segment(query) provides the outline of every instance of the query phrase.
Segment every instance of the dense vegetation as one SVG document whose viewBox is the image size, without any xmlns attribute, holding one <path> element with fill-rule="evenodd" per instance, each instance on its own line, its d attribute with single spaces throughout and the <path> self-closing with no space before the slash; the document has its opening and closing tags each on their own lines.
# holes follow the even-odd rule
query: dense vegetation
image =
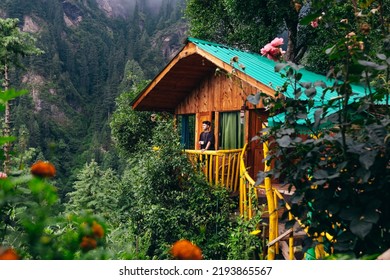
<svg viewBox="0 0 390 280">
<path fill-rule="evenodd" d="M 0 59 L 17 50 L 26 68 L 14 63 L 6 88 L 0 94 L 1 111 L 12 105 L 12 137 L 1 135 L 0 144 L 13 143 L 10 171 L 0 173 L 0 256 L 6 258 L 41 259 L 171 259 L 170 248 L 179 239 L 190 240 L 199 246 L 205 259 L 261 259 L 262 241 L 257 237 L 261 211 L 250 222 L 234 216 L 233 202 L 226 190 L 210 186 L 185 158 L 170 115 L 132 112 L 128 103 L 167 60 L 155 38 L 181 24 L 181 10 L 174 5 L 182 1 L 165 1 L 159 11 L 149 10 L 144 1 L 136 1 L 130 17 L 110 19 L 99 9 L 95 1 L 34 1 L 8 0 L 0 2 L 0 14 L 20 19 L 20 26 L 27 27 L 37 37 L 36 46 L 45 52 L 36 56 L 17 48 L 6 48 L 7 40 L 1 41 Z M 257 51 L 273 38 L 287 29 L 291 33 L 299 29 L 303 34 L 290 49 L 287 58 L 293 61 L 301 61 L 338 81 L 325 90 L 337 92 L 338 98 L 326 106 L 317 109 L 311 99 L 320 83 L 300 84 L 301 67 L 287 60 L 275 67 L 287 81 L 277 89 L 277 97 L 292 87 L 296 98 L 272 100 L 271 113 L 286 112 L 286 122 L 267 130 L 263 140 L 273 141 L 269 162 L 273 159 L 275 167 L 270 173 L 259 173 L 258 184 L 267 176 L 282 178 L 297 189 L 291 212 L 308 226 L 314 245 L 325 241 L 316 237 L 326 234 L 332 236 L 326 240 L 336 253 L 348 253 L 354 258 L 371 254 L 375 256 L 389 248 L 389 110 L 389 29 L 387 1 L 321 1 L 282 1 L 187 1 L 187 12 L 192 35 Z M 350 105 L 351 83 L 363 83 L 371 94 Z M 302 126 L 302 121 L 314 137 L 305 141 L 297 128 Z M 325 113 L 337 104 L 339 112 L 328 118 Z M 7 80 L 7 63 L 1 61 L 3 81 Z M 180 33 L 170 38 L 172 44 L 179 43 Z M 303 93 L 309 98 L 305 104 L 298 100 Z M 315 109 L 313 123 L 306 116 Z M 271 22 L 275 28 L 258 28 Z M 13 88 L 27 88 L 28 95 Z M 22 41 L 21 49 L 26 50 L 29 45 Z M 248 101 L 260 100 L 261 93 Z M 335 36 L 324 36 L 330 29 Z M 16 35 L 24 34 L 13 26 Z M 323 52 L 318 42 L 327 46 Z M 375 110 L 380 100 L 383 106 Z M 315 60 L 325 63 L 314 65 Z"/>
<path fill-rule="evenodd" d="M 324 244 L 329 248 L 329 252 L 346 254 L 353 258 L 381 253 L 390 247 L 390 209 L 387 202 L 390 197 L 390 175 L 389 162 L 390 158 L 389 85 L 390 54 L 389 41 L 389 23 L 380 1 L 358 1 L 354 3 L 347 1 L 340 1 L 343 5 L 334 6 L 326 1 L 312 1 L 313 16 L 321 14 L 321 17 L 309 17 L 314 28 L 331 28 L 335 36 L 330 41 L 331 45 L 324 50 L 332 67 L 327 74 L 331 83 L 312 81 L 308 83 L 301 82 L 304 75 L 301 71 L 302 67 L 290 62 L 283 61 L 274 68 L 287 80 L 275 93 L 279 97 L 286 94 L 289 98 L 278 98 L 269 104 L 273 115 L 284 111 L 284 121 L 264 130 L 264 140 L 270 140 L 271 154 L 267 160 L 274 163 L 274 168 L 269 172 L 259 172 L 258 183 L 268 176 L 282 180 L 295 189 L 291 212 L 306 226 L 314 244 Z M 325 99 L 320 107 L 315 96 L 323 91 L 322 98 L 325 94 L 336 93 L 330 100 Z M 353 88 L 357 83 L 365 89 L 365 94 L 358 98 Z M 286 92 L 293 92 L 292 96 Z"/>
<path fill-rule="evenodd" d="M 29 1 L 13 0 L 0 2 L 0 14 L 10 18 L 18 18 L 20 26 L 37 39 L 37 47 L 44 51 L 43 55 L 30 57 L 24 61 L 27 71 L 20 69 L 12 72 L 12 87 L 27 89 L 30 93 L 12 102 L 12 134 L 22 139 L 23 144 L 13 146 L 21 154 L 26 154 L 23 159 L 26 166 L 38 159 L 51 160 L 57 167 L 56 179 L 61 187 L 61 197 L 65 198 L 65 193 L 69 191 L 77 173 L 84 163 L 93 159 L 102 165 L 115 167 L 116 163 L 111 137 L 109 119 L 115 107 L 115 98 L 135 81 L 131 74 L 135 68 L 130 65 L 137 65 L 143 75 L 136 73 L 140 79 L 151 79 L 165 63 L 173 51 L 179 47 L 185 31 L 185 24 L 181 19 L 181 1 L 163 1 L 159 9 L 152 9 L 143 1 L 139 1 L 128 13 L 127 17 L 108 17 L 97 5 L 96 1 Z M 165 38 L 170 38 L 168 46 L 163 45 Z"/>
</svg>

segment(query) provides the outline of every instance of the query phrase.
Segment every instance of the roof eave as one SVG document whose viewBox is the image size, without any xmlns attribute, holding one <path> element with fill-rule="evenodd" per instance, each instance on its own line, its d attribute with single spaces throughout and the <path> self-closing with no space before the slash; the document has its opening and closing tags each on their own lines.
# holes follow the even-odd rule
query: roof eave
<svg viewBox="0 0 390 280">
<path fill-rule="evenodd" d="M 188 42 L 178 53 L 165 67 L 145 88 L 144 90 L 140 92 L 136 98 L 132 101 L 131 105 L 134 111 L 140 108 L 141 108 L 140 104 L 145 98 L 155 87 L 165 76 L 180 60 L 195 53 L 196 53 L 196 45 L 190 42 Z M 174 111 L 174 108 L 170 108 L 169 107 L 170 111 Z M 157 111 L 159 110 L 153 109 L 153 111 Z"/>
</svg>

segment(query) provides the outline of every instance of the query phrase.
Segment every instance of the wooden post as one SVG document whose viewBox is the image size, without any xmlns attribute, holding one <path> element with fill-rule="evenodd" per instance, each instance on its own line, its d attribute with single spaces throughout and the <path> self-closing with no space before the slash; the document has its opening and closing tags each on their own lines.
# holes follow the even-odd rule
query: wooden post
<svg viewBox="0 0 390 280">
<path fill-rule="evenodd" d="M 277 237 L 277 223 L 278 215 L 276 210 L 274 197 L 272 188 L 271 179 L 272 178 L 266 177 L 264 180 L 265 189 L 268 208 L 269 216 L 269 243 Z M 275 259 L 275 255 L 276 247 L 275 245 L 268 247 L 268 259 L 271 260 Z M 269 150 L 268 145 L 268 141 L 263 143 L 263 147 L 264 159 L 267 158 Z M 271 170 L 271 166 L 266 164 L 265 162 L 264 168 L 264 172 L 270 171 Z"/>
</svg>

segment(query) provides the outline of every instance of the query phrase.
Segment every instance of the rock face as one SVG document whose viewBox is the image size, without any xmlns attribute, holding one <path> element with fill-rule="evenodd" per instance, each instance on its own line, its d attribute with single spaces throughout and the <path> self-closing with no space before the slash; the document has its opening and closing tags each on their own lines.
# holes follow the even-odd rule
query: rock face
<svg viewBox="0 0 390 280">
<path fill-rule="evenodd" d="M 188 28 L 186 22 L 177 22 L 173 27 L 163 31 L 157 32 L 153 38 L 152 43 L 153 41 L 153 46 L 159 48 L 164 58 L 168 60 L 172 59 L 183 46 L 183 41 L 187 36 L 187 32 Z"/>
<path fill-rule="evenodd" d="M 124 18 L 128 17 L 129 13 L 135 5 L 136 1 L 126 0 L 96 0 L 97 3 L 99 8 L 104 12 L 107 17 L 112 18 L 120 17 Z"/>
<path fill-rule="evenodd" d="M 64 13 L 63 17 L 66 24 L 69 27 L 77 26 L 82 20 L 83 18 L 83 11 L 80 9 L 75 5 L 70 2 L 66 1 L 63 1 L 62 4 L 63 9 Z"/>
<path fill-rule="evenodd" d="M 41 111 L 42 107 L 42 101 L 40 98 L 40 91 L 44 84 L 45 84 L 45 80 L 42 76 L 29 72 L 22 77 L 22 83 L 29 87 L 30 89 L 30 93 L 31 93 L 35 109 L 35 113 Z"/>
<path fill-rule="evenodd" d="M 22 31 L 25 32 L 34 33 L 38 33 L 40 30 L 41 29 L 37 23 L 35 22 L 34 21 L 31 16 L 26 15 L 25 17 L 24 15 L 24 24 L 22 28 Z"/>
</svg>

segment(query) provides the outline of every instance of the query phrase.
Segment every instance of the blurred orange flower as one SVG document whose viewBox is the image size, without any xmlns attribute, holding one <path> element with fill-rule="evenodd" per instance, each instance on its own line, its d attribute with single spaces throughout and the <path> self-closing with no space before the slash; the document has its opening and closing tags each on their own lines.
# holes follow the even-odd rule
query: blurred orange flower
<svg viewBox="0 0 390 280">
<path fill-rule="evenodd" d="M 203 258 L 201 249 L 197 246 L 191 242 L 187 240 L 180 240 L 178 241 L 177 241 L 173 244 L 171 249 L 170 252 L 174 258 L 181 260 L 202 260 Z"/>
<path fill-rule="evenodd" d="M 97 241 L 93 238 L 88 236 L 84 236 L 81 241 L 80 246 L 84 251 L 88 251 L 96 248 L 97 246 Z"/>
<path fill-rule="evenodd" d="M 31 173 L 36 176 L 41 177 L 45 177 L 47 178 L 54 177 L 56 173 L 56 169 L 55 169 L 54 165 L 47 161 L 37 161 L 37 162 L 33 164 L 30 170 Z"/>
<path fill-rule="evenodd" d="M 102 238 L 104 235 L 104 230 L 102 226 L 95 221 L 93 221 L 92 229 L 94 236 L 99 237 L 97 238 Z"/>
<path fill-rule="evenodd" d="M 10 248 L 8 248 L 4 250 L 0 246 L 0 260 L 18 260 L 19 258 L 14 249 Z"/>
</svg>

